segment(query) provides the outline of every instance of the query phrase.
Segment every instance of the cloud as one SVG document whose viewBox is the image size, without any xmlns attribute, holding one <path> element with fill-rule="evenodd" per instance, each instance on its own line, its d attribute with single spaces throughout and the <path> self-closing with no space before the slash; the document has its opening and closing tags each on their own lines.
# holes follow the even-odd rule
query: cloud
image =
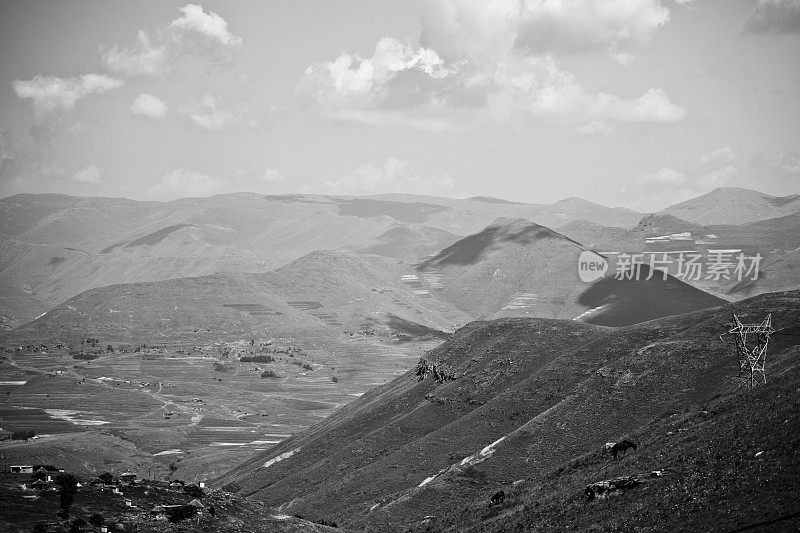
<svg viewBox="0 0 800 533">
<path fill-rule="evenodd" d="M 107 69 L 112 72 L 120 75 L 132 77 L 141 76 L 158 76 L 164 74 L 170 70 L 168 62 L 168 50 L 166 45 L 155 46 L 146 31 L 140 30 L 137 35 L 136 45 L 132 48 L 120 48 L 116 45 L 102 55 L 102 59 Z"/>
<path fill-rule="evenodd" d="M 800 0 L 759 0 L 751 12 L 744 26 L 744 31 L 748 33 L 765 34 L 787 34 L 800 32 Z"/>
<path fill-rule="evenodd" d="M 423 3 L 422 35 L 419 48 L 390 37 L 380 39 L 370 57 L 344 52 L 334 59 L 309 66 L 296 90 L 299 101 L 327 119 L 354 121 L 372 125 L 398 124 L 425 129 L 444 129 L 475 120 L 521 121 L 543 116 L 572 125 L 587 134 L 605 133 L 617 122 L 678 122 L 684 119 L 687 110 L 672 102 L 662 89 L 654 87 L 634 98 L 587 91 L 572 74 L 559 67 L 558 55 L 605 52 L 616 61 L 628 65 L 634 57 L 628 49 L 649 42 L 654 32 L 668 20 L 668 11 L 655 0 L 635 0 L 631 2 L 502 0 L 487 2 L 460 0 L 433 0 Z"/>
<path fill-rule="evenodd" d="M 236 125 L 248 125 L 252 126 L 256 125 L 255 119 L 251 118 L 246 106 L 241 106 L 231 109 L 219 108 L 216 98 L 207 93 L 199 103 L 192 104 L 184 107 L 182 111 L 189 119 L 193 124 L 207 131 L 222 131 Z"/>
<path fill-rule="evenodd" d="M 753 167 L 754 173 L 763 179 L 767 179 L 771 177 L 781 180 L 800 178 L 800 153 L 797 151 L 778 151 L 776 152 L 760 152 L 753 155 L 750 159 L 749 163 Z"/>
<path fill-rule="evenodd" d="M 92 165 L 88 165 L 73 174 L 71 179 L 79 183 L 98 184 L 102 182 L 101 173 L 100 169 L 96 166 Z"/>
<path fill-rule="evenodd" d="M 184 16 L 175 20 L 170 24 L 170 28 L 198 32 L 218 41 L 224 46 L 237 47 L 242 46 L 242 39 L 229 31 L 227 22 L 221 17 L 212 11 L 206 13 L 201 6 L 193 4 L 188 4 L 178 9 L 183 12 Z"/>
<path fill-rule="evenodd" d="M 167 104 L 155 96 L 145 93 L 138 96 L 131 105 L 130 110 L 132 114 L 144 116 L 154 119 L 162 119 L 167 115 L 168 108 Z"/>
<path fill-rule="evenodd" d="M 101 54 L 102 62 L 109 71 L 123 76 L 134 77 L 157 77 L 178 70 L 205 72 L 207 65 L 228 65 L 233 59 L 232 52 L 242 46 L 242 39 L 231 32 L 226 21 L 213 11 L 205 12 L 200 5 L 188 4 L 178 9 L 184 14 L 167 25 L 153 31 L 139 30 L 135 45 L 129 48 L 115 45 Z"/>
<path fill-rule="evenodd" d="M 210 196 L 226 192 L 231 184 L 225 179 L 213 177 L 208 174 L 191 170 L 177 169 L 161 177 L 158 183 L 151 186 L 147 189 L 147 196 L 157 200 L 169 200 L 184 197 L 195 197 Z"/>
<path fill-rule="evenodd" d="M 350 173 L 336 180 L 323 183 L 324 192 L 328 194 L 341 195 L 360 195 L 396 192 L 437 195 L 452 195 L 456 189 L 456 181 L 451 177 L 447 175 L 428 177 L 421 176 L 412 169 L 407 161 L 395 158 L 390 156 L 379 166 L 363 164 Z"/>
<path fill-rule="evenodd" d="M 490 93 L 488 97 L 490 112 L 496 117 L 506 120 L 516 118 L 521 110 L 533 115 L 559 117 L 574 121 L 633 122 L 671 123 L 682 121 L 686 114 L 683 108 L 673 103 L 660 88 L 651 88 L 638 98 L 628 99 L 612 94 L 602 93 L 594 94 L 587 91 L 580 85 L 571 73 L 561 70 L 551 55 L 541 59 L 530 58 L 523 62 L 504 65 L 495 71 Z"/>
<path fill-rule="evenodd" d="M 663 167 L 659 171 L 650 174 L 646 174 L 641 177 L 639 181 L 642 184 L 647 184 L 670 185 L 670 186 L 681 185 L 685 183 L 687 179 L 685 175 L 673 169 L 667 167 Z"/>
<path fill-rule="evenodd" d="M 236 172 L 238 177 L 247 181 L 258 185 L 283 183 L 287 181 L 288 177 L 279 170 L 274 168 L 254 166 L 240 169 Z"/>
<path fill-rule="evenodd" d="M 472 61 L 484 62 L 515 53 L 536 56 L 554 54 L 619 53 L 650 42 L 655 32 L 669 21 L 669 11 L 656 0 L 607 1 L 603 0 L 500 0 L 489 2 L 470 0 L 437 0 L 423 3 L 423 30 L 421 44 L 436 50 L 449 60 L 467 58 Z"/>
<path fill-rule="evenodd" d="M 93 94 L 101 94 L 125 85 L 122 80 L 99 74 L 86 74 L 78 77 L 68 78 L 51 77 L 38 75 L 30 80 L 17 80 L 13 82 L 13 87 L 17 96 L 22 99 L 28 99 L 32 101 L 37 121 L 42 121 L 50 114 L 56 111 L 72 109 L 79 100 Z"/>
</svg>

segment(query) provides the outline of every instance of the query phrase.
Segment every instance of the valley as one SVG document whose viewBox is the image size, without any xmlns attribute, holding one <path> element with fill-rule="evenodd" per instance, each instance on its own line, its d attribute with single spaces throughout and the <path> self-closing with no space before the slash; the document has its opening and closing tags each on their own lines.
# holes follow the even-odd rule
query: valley
<svg viewBox="0 0 800 533">
<path fill-rule="evenodd" d="M 570 510 L 585 505 L 582 492 L 588 484 L 625 475 L 669 501 L 680 490 L 675 483 L 694 484 L 698 503 L 720 498 L 717 488 L 703 489 L 664 443 L 685 448 L 688 436 L 734 454 L 718 436 L 752 431 L 760 423 L 742 410 L 732 343 L 719 338 L 734 312 L 753 321 L 771 312 L 779 330 L 770 347 L 770 375 L 783 390 L 796 371 L 800 298 L 793 259 L 799 246 L 797 212 L 786 214 L 792 202 L 726 191 L 720 194 L 761 205 L 757 219 L 734 225 L 722 215 L 692 222 L 665 213 L 647 215 L 571 199 L 547 206 L 478 198 L 460 200 L 408 195 L 352 197 L 227 195 L 162 204 L 52 196 L 0 200 L 6 221 L 0 270 L 6 330 L 0 334 L 0 425 L 8 434 L 32 430 L 35 438 L 0 440 L 0 458 L 4 464 L 54 464 L 87 480 L 104 472 L 132 472 L 154 484 L 177 480 L 205 484 L 215 496 L 238 499 L 237 517 L 266 508 L 277 532 L 335 523 L 357 531 L 502 531 L 524 527 L 546 531 L 590 527 Z M 754 279 L 711 278 L 687 279 L 675 265 L 683 248 L 700 254 L 700 269 L 710 269 L 715 249 L 762 257 Z M 602 445 L 629 437 L 642 446 L 626 463 L 608 463 Z M 672 265 L 634 264 L 620 276 L 620 253 L 672 256 Z M 767 521 L 792 513 L 788 499 L 768 510 L 766 492 L 751 504 Z M 586 280 L 578 268 L 586 253 L 607 262 L 606 270 Z M 592 520 L 609 524 L 612 499 L 590 504 Z M 105 221 L 110 208 L 127 212 L 133 226 L 122 228 Z M 650 513 L 626 513 L 626 528 L 649 523 Z M 723 469 L 725 458 L 689 455 Z M 490 495 L 502 489 L 506 501 L 485 507 Z M 783 460 L 762 460 L 778 477 Z M 720 412 L 719 425 L 701 423 L 710 412 Z M 744 476 L 725 482 L 745 487 Z M 791 438 L 779 454 L 791 453 Z M 650 481 L 650 471 L 668 472 Z"/>
</svg>

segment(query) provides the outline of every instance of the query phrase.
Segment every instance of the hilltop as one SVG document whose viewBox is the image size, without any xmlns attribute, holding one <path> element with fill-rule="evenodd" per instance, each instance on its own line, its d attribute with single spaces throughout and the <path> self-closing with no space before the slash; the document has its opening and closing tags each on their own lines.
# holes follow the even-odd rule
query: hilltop
<svg viewBox="0 0 800 533">
<path fill-rule="evenodd" d="M 659 214 L 667 214 L 700 225 L 717 225 L 732 224 L 736 225 L 779 217 L 800 211 L 800 195 L 793 195 L 782 197 L 776 197 L 748 189 L 725 187 L 719 188 L 700 196 L 674 205 L 662 210 Z"/>
<path fill-rule="evenodd" d="M 458 241 L 420 264 L 417 268 L 434 296 L 452 304 L 475 318 L 490 318 L 521 316 L 574 319 L 603 325 L 618 326 L 722 304 L 723 300 L 705 293 L 670 276 L 665 279 L 659 274 L 650 278 L 648 268 L 644 265 L 633 279 L 614 280 L 615 271 L 607 272 L 605 277 L 590 284 L 581 280 L 578 271 L 579 255 L 587 249 L 582 244 L 554 230 L 526 220 L 500 218 L 481 231 Z"/>
<path fill-rule="evenodd" d="M 286 512 L 331 519 L 371 531 L 400 531 L 431 526 L 430 517 L 437 519 L 435 531 L 481 525 L 489 531 L 516 527 L 535 515 L 542 529 L 577 521 L 584 486 L 616 473 L 630 474 L 657 469 L 666 472 L 663 484 L 674 491 L 680 483 L 699 483 L 697 475 L 718 476 L 730 457 L 751 458 L 768 439 L 757 431 L 769 421 L 745 414 L 748 403 L 737 396 L 737 365 L 731 341 L 718 338 L 727 330 L 732 310 L 746 321 L 759 321 L 770 311 L 778 329 L 770 348 L 769 372 L 777 383 L 760 397 L 788 393 L 787 402 L 774 417 L 787 416 L 788 424 L 797 418 L 797 393 L 785 387 L 798 377 L 800 345 L 795 337 L 800 319 L 800 291 L 766 295 L 725 306 L 615 329 L 567 321 L 539 319 L 504 319 L 472 323 L 459 330 L 450 340 L 424 355 L 415 369 L 346 406 L 323 423 L 250 460 L 218 481 L 241 495 L 257 498 Z M 775 485 L 790 492 L 776 500 L 770 491 L 747 491 L 754 481 L 744 475 L 735 482 L 740 491 L 724 492 L 734 510 L 741 493 L 747 493 L 747 507 L 758 510 L 752 522 L 796 511 L 797 484 Z M 628 437 L 645 444 L 640 452 L 632 452 L 618 468 L 605 466 L 610 459 L 602 456 L 603 445 Z M 777 439 L 765 453 L 764 472 L 798 464 L 786 456 L 797 436 L 788 441 Z M 673 448 L 689 450 L 692 436 L 715 447 L 693 451 L 692 461 L 707 461 L 698 471 L 685 470 Z M 634 492 L 620 498 L 639 511 L 624 515 L 658 530 L 656 513 L 637 503 L 639 496 Z M 488 509 L 488 496 L 503 488 L 515 498 L 500 514 Z M 748 518 L 738 513 L 718 514 L 708 528 L 730 528 Z M 721 494 L 716 489 L 694 493 L 698 510 Z M 758 441 L 741 441 L 724 437 L 742 423 L 750 423 L 738 438 Z M 602 515 L 604 520 L 622 520 L 622 514 Z M 695 433 L 671 437 L 688 427 Z M 780 480 L 794 475 L 786 470 Z"/>
</svg>

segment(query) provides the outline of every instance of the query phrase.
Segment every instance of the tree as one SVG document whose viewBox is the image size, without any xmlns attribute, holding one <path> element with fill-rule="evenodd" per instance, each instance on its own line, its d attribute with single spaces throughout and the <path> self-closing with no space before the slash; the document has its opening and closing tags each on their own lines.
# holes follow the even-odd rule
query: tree
<svg viewBox="0 0 800 533">
<path fill-rule="evenodd" d="M 73 502 L 75 494 L 77 493 L 77 481 L 73 474 L 59 474 L 55 479 L 55 483 L 59 489 L 60 507 L 62 511 L 60 515 L 65 518 L 69 515 L 69 510 Z"/>
</svg>

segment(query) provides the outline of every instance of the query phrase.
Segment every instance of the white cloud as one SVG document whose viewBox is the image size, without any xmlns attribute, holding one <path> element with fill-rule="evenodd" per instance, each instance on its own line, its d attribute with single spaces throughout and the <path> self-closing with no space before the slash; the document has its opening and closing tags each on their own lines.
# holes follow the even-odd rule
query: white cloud
<svg viewBox="0 0 800 533">
<path fill-rule="evenodd" d="M 159 76 L 169 71 L 167 45 L 154 45 L 146 30 L 140 30 L 137 35 L 137 40 L 135 48 L 119 48 L 116 44 L 102 56 L 104 64 L 110 71 L 123 76 Z"/>
<path fill-rule="evenodd" d="M 668 167 L 663 167 L 658 171 L 651 174 L 647 174 L 641 177 L 639 181 L 643 184 L 676 185 L 683 185 L 686 181 L 686 176 L 683 174 L 675 170 Z"/>
<path fill-rule="evenodd" d="M 454 179 L 447 175 L 428 177 L 421 176 L 411 169 L 408 162 L 389 156 L 380 166 L 365 164 L 360 165 L 352 172 L 336 180 L 324 182 L 323 187 L 325 193 L 339 195 L 360 195 L 396 192 L 437 195 L 452 195 L 456 188 L 456 183 Z"/>
<path fill-rule="evenodd" d="M 780 182 L 790 180 L 797 180 L 800 176 L 800 153 L 797 151 L 775 151 L 773 152 L 760 152 L 753 155 L 749 161 L 749 165 L 752 172 L 756 177 L 762 180 L 771 180 Z M 795 182 L 795 189 L 799 186 Z"/>
<path fill-rule="evenodd" d="M 662 89 L 652 88 L 637 98 L 631 100 L 605 93 L 592 94 L 585 90 L 569 72 L 561 70 L 551 55 L 541 59 L 528 58 L 523 62 L 503 65 L 494 73 L 493 86 L 489 99 L 489 108 L 494 116 L 507 120 L 518 116 L 520 109 L 534 115 L 546 115 L 579 121 L 590 120 L 608 122 L 678 122 L 686 116 L 686 110 L 671 102 Z"/>
<path fill-rule="evenodd" d="M 102 182 L 101 173 L 100 169 L 96 166 L 92 165 L 88 165 L 73 174 L 71 179 L 79 183 L 98 184 Z"/>
<path fill-rule="evenodd" d="M 232 60 L 231 52 L 242 46 L 242 39 L 231 32 L 226 21 L 213 11 L 205 12 L 200 5 L 188 4 L 179 8 L 183 15 L 155 31 L 139 30 L 135 45 L 131 48 L 114 45 L 100 56 L 106 68 L 110 71 L 123 76 L 135 77 L 139 76 L 156 77 L 178 70 L 205 72 L 208 64 L 229 64 Z"/>
<path fill-rule="evenodd" d="M 491 61 L 501 56 L 508 56 L 515 52 L 528 55 L 591 53 L 599 52 L 618 53 L 649 43 L 655 32 L 669 21 L 669 11 L 656 0 L 609 1 L 605 0 L 498 0 L 491 2 L 471 0 L 436 0 L 423 3 L 423 33 L 420 43 L 437 51 L 449 60 L 464 58 L 480 62 Z"/>
<path fill-rule="evenodd" d="M 177 169 L 161 177 L 160 181 L 147 189 L 147 195 L 153 199 L 162 200 L 168 200 L 185 197 L 210 196 L 226 192 L 231 184 L 225 179 L 213 177 L 208 174 L 191 170 Z"/>
<path fill-rule="evenodd" d="M 301 100 L 324 117 L 373 124 L 399 124 L 436 130 L 456 126 L 461 122 L 483 118 L 518 121 L 540 116 L 566 122 L 588 134 L 607 132 L 614 122 L 676 122 L 683 119 L 687 111 L 671 101 L 662 89 L 653 87 L 640 96 L 631 98 L 605 93 L 591 93 L 557 63 L 559 54 L 604 52 L 621 64 L 628 64 L 635 58 L 628 48 L 648 43 L 656 30 L 668 21 L 668 11 L 655 0 L 634 0 L 630 2 L 503 0 L 484 2 L 465 0 L 433 0 L 423 3 L 422 46 L 416 48 L 392 38 L 382 38 L 369 58 L 344 52 L 334 60 L 309 66 L 296 91 Z"/>
<path fill-rule="evenodd" d="M 745 24 L 744 31 L 752 33 L 762 33 L 783 34 L 796 33 L 800 32 L 800 0 L 759 0 L 754 8 Z"/>
<path fill-rule="evenodd" d="M 246 106 L 240 106 L 232 109 L 220 108 L 217 103 L 217 99 L 211 95 L 207 93 L 200 102 L 183 107 L 183 111 L 193 124 L 207 131 L 222 131 L 236 125 L 243 125 L 256 126 L 256 121 L 250 115 Z"/>
<path fill-rule="evenodd" d="M 242 179 L 257 186 L 262 185 L 277 184 L 286 182 L 289 178 L 278 169 L 256 165 L 246 168 L 242 168 L 237 171 L 237 176 Z"/>
<path fill-rule="evenodd" d="M 124 81 L 104 75 L 94 74 L 86 74 L 78 77 L 68 78 L 49 77 L 38 75 L 30 80 L 17 80 L 13 82 L 13 88 L 19 98 L 32 100 L 36 117 L 39 122 L 55 111 L 72 109 L 79 100 L 93 94 L 101 94 L 120 87 L 124 85 Z"/>
<path fill-rule="evenodd" d="M 132 114 L 144 116 L 154 119 L 161 119 L 166 116 L 168 109 L 167 104 L 158 98 L 150 94 L 142 93 L 135 99 L 130 108 Z"/>
<path fill-rule="evenodd" d="M 233 34 L 229 31 L 227 22 L 221 17 L 212 11 L 206 13 L 200 5 L 188 4 L 178 9 L 183 12 L 183 16 L 175 20 L 170 24 L 170 28 L 175 28 L 188 31 L 198 32 L 218 41 L 225 46 L 236 47 L 241 46 L 242 42 L 241 38 Z"/>
</svg>

